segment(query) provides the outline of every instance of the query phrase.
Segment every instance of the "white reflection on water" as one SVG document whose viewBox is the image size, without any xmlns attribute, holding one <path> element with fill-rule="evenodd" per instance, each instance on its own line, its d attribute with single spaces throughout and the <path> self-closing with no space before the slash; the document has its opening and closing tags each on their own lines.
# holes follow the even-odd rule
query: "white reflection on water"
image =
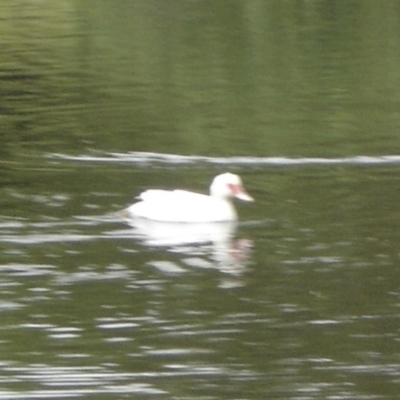
<svg viewBox="0 0 400 400">
<path fill-rule="evenodd" d="M 160 222 L 139 218 L 124 218 L 131 228 L 132 237 L 139 241 L 145 246 L 162 248 L 186 256 L 180 261 L 186 266 L 204 269 L 216 269 L 232 276 L 238 277 L 242 275 L 246 269 L 250 256 L 250 251 L 253 245 L 251 240 L 235 238 L 237 222 L 199 223 L 176 223 Z M 174 262 L 163 260 L 152 260 L 148 264 L 165 273 L 178 274 L 185 272 L 185 268 Z M 238 279 L 236 282 L 228 281 L 221 283 L 220 287 L 236 287 L 242 285 Z"/>
<path fill-rule="evenodd" d="M 241 380 L 254 379 L 254 372 L 244 369 L 234 371 L 229 368 L 221 366 L 213 366 L 174 364 L 165 365 L 165 370 L 157 372 L 141 372 L 133 373 L 114 371 L 111 366 L 87 367 L 62 367 L 45 364 L 32 364 L 23 366 L 5 362 L 0 365 L 1 376 L 0 382 L 10 384 L 27 383 L 33 386 L 38 385 L 49 388 L 37 390 L 33 389 L 20 392 L 13 390 L 0 390 L 0 399 L 65 398 L 87 395 L 127 394 L 148 395 L 164 395 L 169 392 L 155 387 L 153 383 L 147 383 L 146 380 L 153 381 L 162 378 L 203 377 L 213 377 L 224 376 Z"/>
<path fill-rule="evenodd" d="M 159 153 L 145 152 L 109 153 L 106 152 L 102 153 L 97 152 L 96 155 L 83 155 L 75 156 L 64 154 L 54 153 L 47 155 L 50 159 L 91 163 L 126 163 L 138 165 L 158 165 L 156 164 L 177 165 L 208 164 L 216 165 L 274 166 L 291 166 L 314 165 L 375 165 L 400 164 L 400 155 L 364 156 L 343 157 L 335 158 L 323 158 L 321 157 L 313 158 L 263 157 L 216 157 L 198 156 L 192 155 L 188 156 L 184 155 Z"/>
<path fill-rule="evenodd" d="M 0 241 L 2 242 L 20 244 L 40 244 L 44 243 L 65 242 L 77 242 L 88 241 L 98 239 L 88 235 L 74 234 L 69 234 L 65 233 L 61 234 L 45 234 L 35 233 L 33 234 L 29 234 L 17 236 L 18 235 L 0 235 Z"/>
<path fill-rule="evenodd" d="M 23 392 L 19 392 L 11 390 L 0 390 L 0 399 L 27 399 L 64 398 L 98 394 L 117 394 L 117 393 L 154 395 L 165 394 L 165 391 L 155 388 L 151 384 L 135 382 L 137 383 L 131 383 L 137 380 L 139 374 L 129 373 L 114 372 L 105 367 L 58 367 L 53 365 L 39 364 L 33 364 L 22 367 L 11 364 L 0 366 L 0 370 L 7 378 L 8 383 L 11 375 L 11 382 L 23 382 L 33 384 L 39 384 L 45 387 L 57 387 L 57 389 L 29 390 Z"/>
<path fill-rule="evenodd" d="M 4 272 L 10 276 L 36 276 L 47 275 L 56 269 L 56 267 L 52 265 L 31 264 L 13 263 L 11 264 L 0 265 L 0 272 Z"/>
<path fill-rule="evenodd" d="M 158 222 L 140 218 L 127 218 L 126 221 L 138 235 L 142 240 L 143 243 L 149 246 L 181 246 L 187 244 L 198 244 L 210 242 L 219 244 L 224 247 L 232 240 L 236 230 L 236 223 L 232 222 L 208 223 L 178 223 Z"/>
</svg>

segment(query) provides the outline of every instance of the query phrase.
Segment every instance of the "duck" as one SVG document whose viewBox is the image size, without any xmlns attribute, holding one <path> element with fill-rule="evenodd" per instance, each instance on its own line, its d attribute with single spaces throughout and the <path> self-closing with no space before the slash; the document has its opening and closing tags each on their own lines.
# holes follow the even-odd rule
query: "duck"
<svg viewBox="0 0 400 400">
<path fill-rule="evenodd" d="M 170 190 L 150 189 L 143 192 L 136 198 L 140 201 L 133 204 L 124 210 L 126 215 L 132 218 L 141 218 L 161 222 L 188 223 L 202 223 L 225 222 L 236 221 L 238 217 L 233 203 L 233 199 L 237 199 L 248 202 L 255 201 L 244 188 L 241 178 L 237 175 L 228 172 L 216 176 L 211 183 L 209 195 L 183 190 Z"/>
</svg>

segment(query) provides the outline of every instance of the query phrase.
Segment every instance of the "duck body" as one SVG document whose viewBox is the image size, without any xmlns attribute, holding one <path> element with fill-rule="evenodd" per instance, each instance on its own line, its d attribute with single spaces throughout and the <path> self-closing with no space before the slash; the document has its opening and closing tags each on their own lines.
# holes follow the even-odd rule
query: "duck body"
<svg viewBox="0 0 400 400">
<path fill-rule="evenodd" d="M 163 190 L 149 190 L 142 193 L 139 198 L 141 201 L 130 206 L 127 210 L 132 216 L 166 222 L 186 222 L 193 223 L 208 222 L 231 221 L 237 219 L 237 215 L 234 207 L 231 201 L 223 199 L 213 198 L 209 196 L 182 190 L 165 191 Z"/>
<path fill-rule="evenodd" d="M 237 175 L 226 173 L 214 178 L 210 190 L 210 195 L 201 194 L 184 190 L 175 190 L 171 191 L 154 189 L 148 190 L 140 194 L 138 198 L 140 201 L 132 205 L 125 210 L 130 217 L 141 218 L 163 222 L 194 223 L 203 223 L 233 221 L 237 220 L 237 214 L 232 201 L 235 197 L 245 201 L 253 201 L 243 187 L 240 179 Z"/>
</svg>

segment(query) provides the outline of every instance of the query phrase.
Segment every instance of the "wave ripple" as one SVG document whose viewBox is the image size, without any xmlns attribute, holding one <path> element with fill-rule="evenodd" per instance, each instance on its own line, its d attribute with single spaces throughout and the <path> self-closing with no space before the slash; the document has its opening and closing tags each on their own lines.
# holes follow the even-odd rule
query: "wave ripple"
<svg viewBox="0 0 400 400">
<path fill-rule="evenodd" d="M 311 157 L 300 157 L 296 158 L 284 157 L 212 157 L 193 155 L 189 156 L 185 155 L 156 153 L 150 152 L 128 152 L 126 153 L 101 153 L 97 155 L 80 155 L 76 156 L 57 153 L 48 154 L 48 157 L 54 160 L 60 160 L 93 163 L 125 163 L 139 165 L 182 165 L 203 164 L 218 165 L 241 166 L 296 166 L 319 165 L 363 165 L 368 166 L 373 165 L 400 164 L 400 155 L 364 156 L 341 157 L 337 158 Z"/>
</svg>

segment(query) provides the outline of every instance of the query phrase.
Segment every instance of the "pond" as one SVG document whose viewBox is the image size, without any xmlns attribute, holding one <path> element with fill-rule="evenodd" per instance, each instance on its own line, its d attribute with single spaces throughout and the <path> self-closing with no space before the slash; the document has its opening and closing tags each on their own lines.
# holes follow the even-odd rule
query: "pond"
<svg viewBox="0 0 400 400">
<path fill-rule="evenodd" d="M 0 76 L 1 198 L 0 223 L 0 399 L 60 398 L 261 399 L 396 399 L 400 388 L 400 282 L 399 177 L 400 9 L 395 1 L 304 1 L 160 2 L 58 1 L 39 3 L 14 0 L 1 5 L 2 25 Z M 179 188 L 206 193 L 214 176 L 226 170 L 240 175 L 255 203 L 235 203 L 240 222 L 190 227 L 146 222 L 133 226 L 120 213 L 140 192 L 152 188 Z"/>
</svg>

